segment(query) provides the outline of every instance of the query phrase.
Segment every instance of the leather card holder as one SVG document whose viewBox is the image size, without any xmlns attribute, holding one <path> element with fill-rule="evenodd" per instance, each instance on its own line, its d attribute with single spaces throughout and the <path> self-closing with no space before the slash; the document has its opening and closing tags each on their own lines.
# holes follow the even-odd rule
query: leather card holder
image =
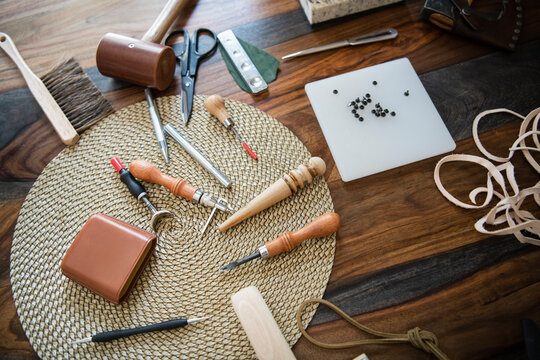
<svg viewBox="0 0 540 360">
<path fill-rule="evenodd" d="M 61 266 L 62 273 L 67 277 L 106 299 L 114 303 L 118 304 L 127 297 L 153 254 L 157 240 L 156 235 L 127 223 L 104 214 L 96 214 L 91 216 L 83 226 L 64 256 Z"/>
</svg>

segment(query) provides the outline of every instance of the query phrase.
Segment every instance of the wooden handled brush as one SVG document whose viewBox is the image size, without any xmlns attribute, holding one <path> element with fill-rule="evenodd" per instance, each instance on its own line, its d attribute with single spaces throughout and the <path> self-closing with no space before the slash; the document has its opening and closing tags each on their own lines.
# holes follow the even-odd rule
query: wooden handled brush
<svg viewBox="0 0 540 360">
<path fill-rule="evenodd" d="M 298 191 L 298 188 L 302 188 L 307 184 L 312 182 L 314 176 L 322 176 L 326 169 L 325 161 L 318 157 L 312 157 L 306 165 L 301 165 L 296 169 L 285 175 L 269 187 L 230 217 L 217 228 L 222 232 L 229 228 L 269 207 Z"/>
<path fill-rule="evenodd" d="M 64 144 L 73 146 L 79 139 L 78 131 L 82 131 L 105 116 L 114 111 L 112 107 L 78 65 L 72 60 L 66 62 L 47 74 L 41 79 L 36 76 L 28 66 L 18 51 L 12 40 L 7 34 L 0 32 L 0 46 L 17 66 L 24 78 L 32 94 L 40 106 Z"/>
</svg>

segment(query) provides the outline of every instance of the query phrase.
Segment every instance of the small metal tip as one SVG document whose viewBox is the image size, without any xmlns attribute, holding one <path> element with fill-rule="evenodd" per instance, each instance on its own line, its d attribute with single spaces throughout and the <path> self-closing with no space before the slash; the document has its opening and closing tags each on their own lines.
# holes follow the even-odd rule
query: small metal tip
<svg viewBox="0 0 540 360">
<path fill-rule="evenodd" d="M 221 272 L 225 272 L 229 271 L 233 269 L 237 266 L 238 266 L 237 262 L 235 261 L 221 268 L 220 269 Z"/>
<path fill-rule="evenodd" d="M 168 149 L 168 147 L 165 141 L 161 142 L 160 143 L 160 148 L 165 161 L 168 165 L 169 162 Z"/>
<path fill-rule="evenodd" d="M 204 318 L 189 319 L 187 320 L 188 324 L 189 324 L 205 320 L 209 319 L 209 317 L 202 317 Z"/>
<path fill-rule="evenodd" d="M 74 341 L 69 342 L 70 345 L 77 344 L 81 343 L 90 342 L 93 340 L 91 339 L 93 338 L 89 337 L 87 338 L 86 338 Z"/>
<path fill-rule="evenodd" d="M 283 56 L 282 59 L 283 60 L 285 60 L 296 57 L 300 55 L 301 55 L 302 51 L 298 51 L 300 52 L 297 52 Z"/>
</svg>

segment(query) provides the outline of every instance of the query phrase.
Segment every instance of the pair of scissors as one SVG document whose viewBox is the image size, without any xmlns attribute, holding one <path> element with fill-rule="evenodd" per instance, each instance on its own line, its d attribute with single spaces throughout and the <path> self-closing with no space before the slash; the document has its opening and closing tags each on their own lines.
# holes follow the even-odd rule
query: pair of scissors
<svg viewBox="0 0 540 360">
<path fill-rule="evenodd" d="M 217 42 L 217 35 L 212 31 L 205 28 L 196 29 L 191 37 L 188 31 L 184 29 L 179 29 L 172 32 L 168 35 L 165 41 L 165 45 L 171 46 L 174 52 L 181 69 L 182 91 L 182 105 L 181 109 L 184 123 L 187 124 L 192 111 L 194 92 L 194 86 L 198 64 L 203 59 L 209 56 L 215 50 Z M 183 36 L 183 42 L 177 43 L 176 40 Z M 170 45 L 169 42 L 176 42 Z"/>
</svg>

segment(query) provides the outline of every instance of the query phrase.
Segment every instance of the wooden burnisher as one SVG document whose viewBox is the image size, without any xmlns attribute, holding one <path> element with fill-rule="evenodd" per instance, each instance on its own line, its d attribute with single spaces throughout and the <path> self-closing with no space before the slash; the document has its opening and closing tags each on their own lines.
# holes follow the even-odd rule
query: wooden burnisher
<svg viewBox="0 0 540 360">
<path fill-rule="evenodd" d="M 176 59 L 172 48 L 159 44 L 167 31 L 185 5 L 190 0 L 169 0 L 157 18 L 141 40 L 108 32 L 101 40 L 96 51 L 96 62 L 98 69 L 103 75 L 108 76 L 131 83 L 164 91 L 171 83 L 175 73 Z"/>
<path fill-rule="evenodd" d="M 239 291 L 231 297 L 233 307 L 248 338 L 259 360 L 294 360 L 295 358 L 287 342 L 258 289 L 254 286 L 250 286 Z"/>
<path fill-rule="evenodd" d="M 302 188 L 307 184 L 312 182 L 314 176 L 320 176 L 324 175 L 326 168 L 324 160 L 318 157 L 312 157 L 306 165 L 301 165 L 296 169 L 285 175 L 280 179 L 266 189 L 242 208 L 232 215 L 217 228 L 222 232 L 248 218 L 273 205 L 298 191 L 298 188 Z"/>
</svg>

